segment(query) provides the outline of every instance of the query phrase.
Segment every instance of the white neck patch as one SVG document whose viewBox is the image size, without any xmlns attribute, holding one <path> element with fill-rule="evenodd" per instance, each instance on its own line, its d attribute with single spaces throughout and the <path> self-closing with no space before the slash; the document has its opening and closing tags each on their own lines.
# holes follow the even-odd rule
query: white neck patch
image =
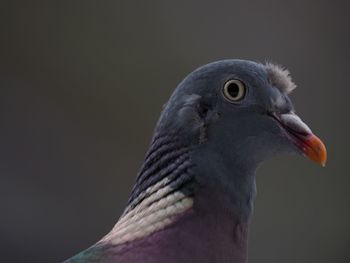
<svg viewBox="0 0 350 263">
<path fill-rule="evenodd" d="M 189 209 L 193 206 L 193 198 L 186 195 L 179 191 L 171 192 L 174 190 L 170 187 L 166 186 L 168 178 L 164 178 L 163 180 L 145 190 L 141 195 L 146 195 L 146 193 L 153 193 L 141 201 L 137 206 L 130 210 L 126 209 L 127 213 L 123 214 L 110 233 L 105 236 L 99 243 L 107 242 L 116 245 L 121 244 L 145 237 L 164 228 L 170 224 L 173 223 L 177 216 Z"/>
</svg>

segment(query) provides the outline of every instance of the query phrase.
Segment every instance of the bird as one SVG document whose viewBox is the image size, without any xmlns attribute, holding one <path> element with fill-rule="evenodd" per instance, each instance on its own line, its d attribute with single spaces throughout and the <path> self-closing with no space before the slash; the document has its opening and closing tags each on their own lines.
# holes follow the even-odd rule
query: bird
<svg viewBox="0 0 350 263">
<path fill-rule="evenodd" d="M 111 231 L 95 244 L 64 262 L 69 263 L 88 262 L 129 263 L 245 263 L 249 260 L 247 251 L 249 227 L 252 218 L 256 193 L 256 169 L 264 161 L 281 154 L 302 154 L 324 167 L 327 156 L 326 146 L 297 115 L 289 95 L 296 87 L 287 68 L 278 64 L 270 62 L 263 63 L 238 59 L 225 59 L 201 66 L 185 77 L 176 88 L 163 108 L 151 139 L 150 145 L 138 174 L 125 210 Z"/>
</svg>

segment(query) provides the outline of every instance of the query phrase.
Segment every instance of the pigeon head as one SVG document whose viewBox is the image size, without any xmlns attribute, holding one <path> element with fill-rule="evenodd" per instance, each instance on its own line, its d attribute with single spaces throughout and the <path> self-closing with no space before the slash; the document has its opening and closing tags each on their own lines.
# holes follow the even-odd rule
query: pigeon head
<svg viewBox="0 0 350 263">
<path fill-rule="evenodd" d="M 288 95 L 295 87 L 287 70 L 274 64 L 262 64 L 244 60 L 224 60 L 209 64 L 199 68 L 187 76 L 176 89 L 166 105 L 156 129 L 156 133 L 174 134 L 192 148 L 191 160 L 195 167 L 193 171 L 196 183 L 200 186 L 197 191 L 195 201 L 201 195 L 197 192 L 204 192 L 203 196 L 211 196 L 207 193 L 215 193 L 217 202 L 223 204 L 225 210 L 232 209 L 233 213 L 245 220 L 251 216 L 255 194 L 255 172 L 260 163 L 276 155 L 284 153 L 295 153 L 304 155 L 322 165 L 326 163 L 326 150 L 324 145 L 318 137 L 313 134 L 308 126 L 296 115 L 291 101 Z M 207 205 L 211 200 L 206 200 Z"/>
<path fill-rule="evenodd" d="M 319 163 L 324 166 L 326 159 L 326 151 L 323 144 L 311 131 L 294 112 L 293 105 L 288 95 L 295 87 L 286 69 L 273 64 L 263 64 L 242 60 L 223 60 L 206 65 L 194 71 L 181 82 L 168 102 L 159 122 L 158 129 L 165 131 L 178 131 L 194 145 L 199 145 L 203 151 L 208 151 L 219 156 L 229 163 L 233 163 L 253 168 L 266 159 L 281 153 L 300 153 Z"/>
</svg>

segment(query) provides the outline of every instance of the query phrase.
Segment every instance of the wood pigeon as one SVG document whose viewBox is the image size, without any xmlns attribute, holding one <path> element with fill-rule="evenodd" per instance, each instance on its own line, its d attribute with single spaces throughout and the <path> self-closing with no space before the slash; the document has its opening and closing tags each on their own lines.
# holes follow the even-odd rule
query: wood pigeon
<svg viewBox="0 0 350 263">
<path fill-rule="evenodd" d="M 296 87 L 292 81 L 287 69 L 271 63 L 262 64 L 244 60 L 222 60 L 202 66 L 187 76 L 178 86 L 163 109 L 143 164 L 138 175 L 125 211 L 110 232 L 90 248 L 65 261 L 67 263 L 83 262 L 132 263 L 238 263 L 247 262 L 247 240 L 249 223 L 252 213 L 256 190 L 255 181 L 255 172 L 259 164 L 265 160 L 281 153 L 297 153 L 302 154 L 324 166 L 326 161 L 326 149 L 323 143 L 295 113 L 288 94 Z"/>
</svg>

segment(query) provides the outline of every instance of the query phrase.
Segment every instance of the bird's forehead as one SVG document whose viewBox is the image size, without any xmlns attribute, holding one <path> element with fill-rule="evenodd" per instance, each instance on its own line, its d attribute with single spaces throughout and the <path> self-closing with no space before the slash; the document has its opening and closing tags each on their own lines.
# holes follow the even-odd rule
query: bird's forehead
<svg viewBox="0 0 350 263">
<path fill-rule="evenodd" d="M 251 77 L 255 78 L 260 77 L 268 78 L 267 72 L 264 65 L 255 62 L 243 60 L 222 60 L 205 65 L 199 68 L 193 72 L 193 76 L 201 78 L 205 77 L 209 79 L 225 78 L 225 76 L 230 76 L 245 77 L 247 78 Z"/>
</svg>

